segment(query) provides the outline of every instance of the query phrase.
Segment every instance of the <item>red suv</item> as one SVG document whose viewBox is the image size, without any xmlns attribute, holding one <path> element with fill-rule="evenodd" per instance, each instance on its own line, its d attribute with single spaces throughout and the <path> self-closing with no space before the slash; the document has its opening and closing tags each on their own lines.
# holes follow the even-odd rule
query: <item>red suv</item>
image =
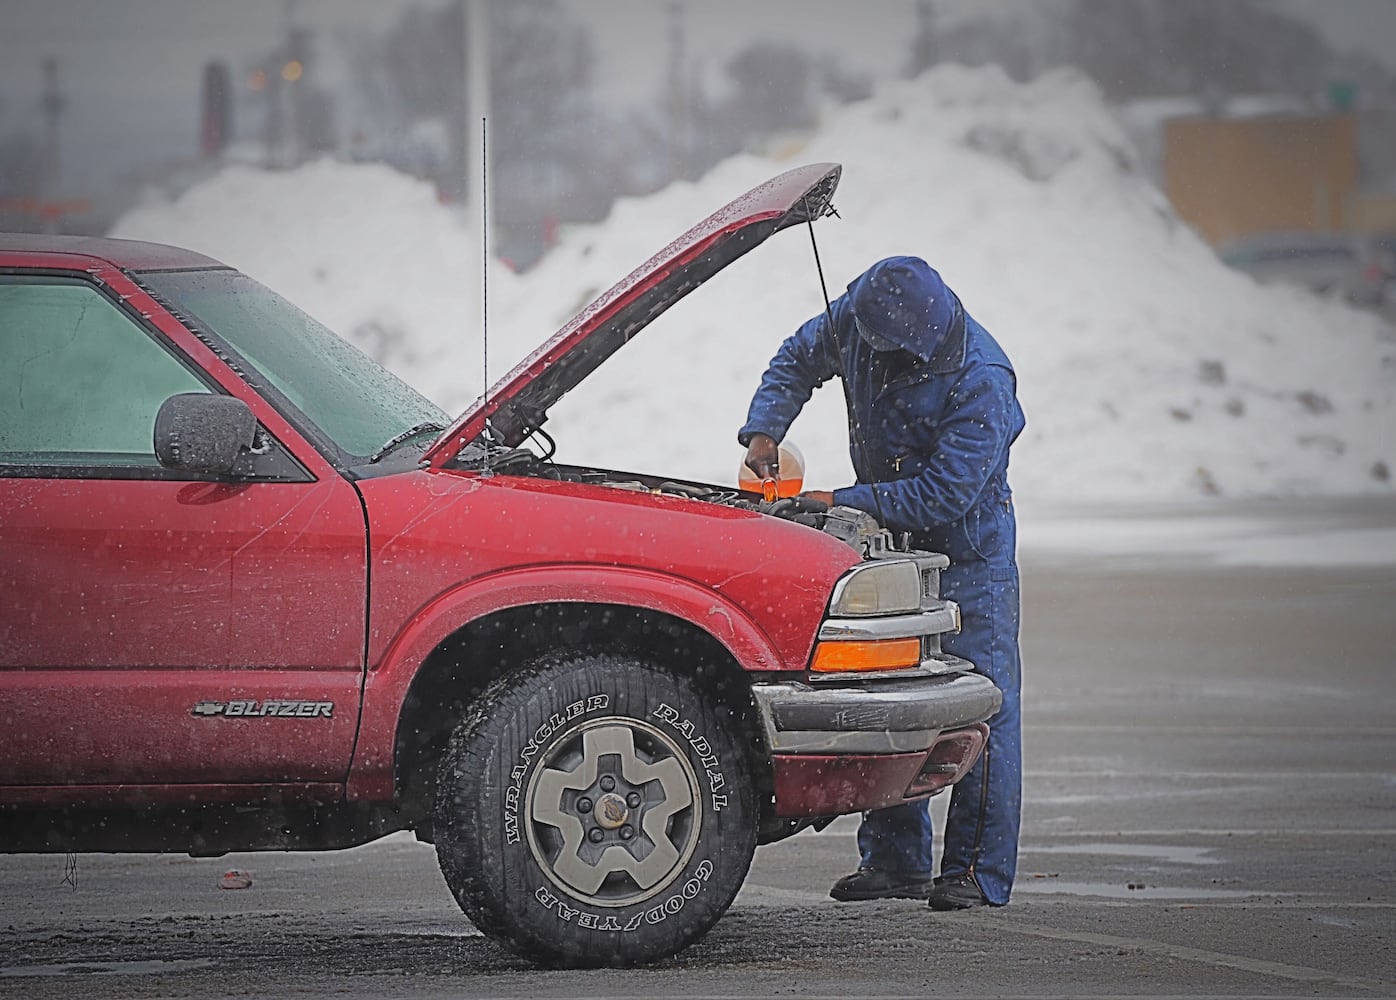
<svg viewBox="0 0 1396 1000">
<path fill-rule="evenodd" d="M 0 848 L 9 852 L 306 850 L 349 847 L 404 828 L 436 846 L 445 880 L 474 924 L 517 949 L 555 965 L 627 964 L 670 955 L 710 929 L 735 897 L 756 847 L 834 816 L 929 795 L 958 780 L 978 756 L 1000 693 L 970 664 L 941 652 L 939 635 L 958 627 L 958 609 L 937 597 L 943 555 L 908 551 L 866 514 L 650 475 L 562 465 L 541 428 L 550 405 L 667 307 L 774 232 L 827 214 L 840 168 L 820 163 L 780 175 L 701 222 L 593 303 L 453 423 L 427 400 L 281 298 L 237 271 L 185 249 L 101 239 L 0 235 Z"/>
</svg>

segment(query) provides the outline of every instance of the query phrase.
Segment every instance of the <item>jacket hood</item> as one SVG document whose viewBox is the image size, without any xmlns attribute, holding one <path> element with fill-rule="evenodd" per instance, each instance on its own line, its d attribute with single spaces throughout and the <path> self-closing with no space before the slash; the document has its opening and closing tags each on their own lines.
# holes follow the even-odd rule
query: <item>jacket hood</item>
<svg viewBox="0 0 1396 1000">
<path fill-rule="evenodd" d="M 918 257 L 898 256 L 880 260 L 846 287 L 856 321 L 876 338 L 913 353 L 924 361 L 929 361 L 954 320 L 958 301 L 936 270 Z"/>
</svg>

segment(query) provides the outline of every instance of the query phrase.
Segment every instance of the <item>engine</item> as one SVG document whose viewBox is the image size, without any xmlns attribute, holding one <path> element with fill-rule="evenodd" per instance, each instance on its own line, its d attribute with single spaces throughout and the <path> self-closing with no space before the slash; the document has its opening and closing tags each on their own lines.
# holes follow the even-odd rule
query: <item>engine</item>
<svg viewBox="0 0 1396 1000">
<path fill-rule="evenodd" d="M 831 535 L 858 551 L 865 559 L 911 553 L 909 536 L 896 537 L 868 513 L 849 507 L 829 506 L 801 495 L 766 501 L 758 494 L 729 487 L 659 478 L 650 476 L 558 464 L 525 448 L 509 448 L 492 445 L 487 452 L 477 443 L 462 450 L 456 463 L 460 467 L 477 469 L 486 468 L 505 474 L 530 476 L 661 495 L 678 496 L 697 501 L 745 509 L 796 522 Z"/>
</svg>

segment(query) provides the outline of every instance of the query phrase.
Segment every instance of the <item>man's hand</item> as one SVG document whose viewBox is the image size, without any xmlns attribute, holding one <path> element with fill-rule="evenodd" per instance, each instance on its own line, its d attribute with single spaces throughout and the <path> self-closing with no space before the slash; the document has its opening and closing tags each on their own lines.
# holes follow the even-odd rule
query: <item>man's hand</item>
<svg viewBox="0 0 1396 1000">
<path fill-rule="evenodd" d="M 829 507 L 834 506 L 834 495 L 832 491 L 805 491 L 800 494 L 801 497 L 817 501 L 822 503 Z"/>
<path fill-rule="evenodd" d="M 779 479 L 779 448 L 777 442 L 769 436 L 761 433 L 756 433 L 751 437 L 748 447 L 745 464 L 760 479 Z"/>
</svg>

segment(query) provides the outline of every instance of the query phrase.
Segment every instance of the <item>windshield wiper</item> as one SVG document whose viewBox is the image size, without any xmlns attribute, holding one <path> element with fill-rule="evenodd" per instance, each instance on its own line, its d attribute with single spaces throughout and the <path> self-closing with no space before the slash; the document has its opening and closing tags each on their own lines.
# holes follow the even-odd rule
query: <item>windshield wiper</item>
<svg viewBox="0 0 1396 1000">
<path fill-rule="evenodd" d="M 414 426 L 392 438 L 373 454 L 368 460 L 369 464 L 373 464 L 379 461 L 399 445 L 416 436 L 426 432 L 440 432 L 445 429 L 444 425 L 434 422 L 424 422 Z"/>
</svg>

